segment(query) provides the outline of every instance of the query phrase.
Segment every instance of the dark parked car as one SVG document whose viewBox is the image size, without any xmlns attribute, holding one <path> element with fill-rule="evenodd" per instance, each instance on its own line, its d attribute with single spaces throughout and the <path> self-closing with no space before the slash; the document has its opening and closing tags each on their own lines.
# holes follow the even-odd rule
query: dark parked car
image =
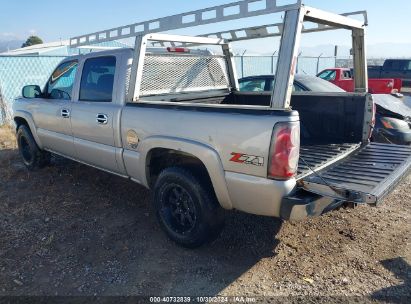
<svg viewBox="0 0 411 304">
<path fill-rule="evenodd" d="M 411 109 L 404 104 L 402 100 L 390 95 L 382 94 L 373 94 L 376 105 L 376 121 L 374 131 L 372 135 L 372 140 L 376 142 L 402 144 L 407 145 L 411 145 Z M 320 92 L 345 92 L 344 90 L 327 81 L 314 76 L 304 75 L 296 75 L 294 81 L 293 92 L 300 92 L 309 91 Z M 259 75 L 246 77 L 239 79 L 240 91 L 268 91 L 272 90 L 274 77 L 273 75 Z"/>
<path fill-rule="evenodd" d="M 387 59 L 382 66 L 368 66 L 368 74 L 369 78 L 397 78 L 402 79 L 403 86 L 410 87 L 411 85 L 411 59 Z"/>
</svg>

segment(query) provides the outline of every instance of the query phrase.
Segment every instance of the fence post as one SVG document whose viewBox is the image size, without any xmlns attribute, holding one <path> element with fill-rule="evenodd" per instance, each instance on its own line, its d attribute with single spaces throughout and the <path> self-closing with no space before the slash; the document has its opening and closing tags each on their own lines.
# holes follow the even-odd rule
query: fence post
<svg viewBox="0 0 411 304">
<path fill-rule="evenodd" d="M 274 74 L 274 57 L 277 52 L 277 50 L 272 54 L 271 59 L 271 74 Z"/>
<path fill-rule="evenodd" d="M 242 54 L 241 59 L 241 78 L 245 77 L 244 76 L 244 57 Z"/>
<path fill-rule="evenodd" d="M 247 51 L 246 49 L 242 54 L 241 57 L 241 78 L 245 77 L 244 76 L 244 56 Z"/>
<path fill-rule="evenodd" d="M 8 122 L 8 118 L 9 118 L 7 114 L 8 114 L 7 102 L 6 101 L 3 97 L 1 89 L 1 85 L 0 88 L 0 125 L 7 124 Z"/>
<path fill-rule="evenodd" d="M 319 65 L 320 59 L 323 54 L 322 52 L 317 59 L 316 76 L 319 72 Z"/>
<path fill-rule="evenodd" d="M 294 73 L 299 74 L 299 60 L 302 53 L 302 52 L 301 50 L 297 57 L 296 66 L 296 72 Z"/>
</svg>

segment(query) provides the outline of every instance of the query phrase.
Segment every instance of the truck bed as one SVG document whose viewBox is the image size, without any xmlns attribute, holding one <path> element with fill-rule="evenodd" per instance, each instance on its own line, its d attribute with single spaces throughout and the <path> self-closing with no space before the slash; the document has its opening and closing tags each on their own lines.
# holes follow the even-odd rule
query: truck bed
<svg viewBox="0 0 411 304">
<path fill-rule="evenodd" d="M 364 95 L 353 93 L 322 93 L 305 92 L 293 94 L 291 102 L 292 109 L 298 111 L 301 125 L 301 139 L 300 158 L 297 179 L 301 179 L 312 174 L 315 171 L 320 170 L 351 154 L 359 147 L 362 140 L 362 130 L 363 126 L 365 101 L 366 99 Z M 162 101 L 201 103 L 206 104 L 220 104 L 250 106 L 268 106 L 270 102 L 270 92 L 237 92 L 233 94 L 225 94 L 214 96 L 210 96 L 206 93 L 199 98 L 191 99 L 188 95 L 171 98 L 164 98 Z"/>
</svg>

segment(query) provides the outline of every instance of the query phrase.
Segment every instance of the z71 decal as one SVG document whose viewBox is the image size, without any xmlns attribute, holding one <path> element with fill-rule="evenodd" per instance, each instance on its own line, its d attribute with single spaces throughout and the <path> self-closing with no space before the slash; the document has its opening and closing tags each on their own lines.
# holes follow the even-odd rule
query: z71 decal
<svg viewBox="0 0 411 304">
<path fill-rule="evenodd" d="M 231 153 L 232 157 L 230 160 L 230 161 L 239 163 L 255 165 L 256 166 L 263 166 L 264 164 L 264 158 L 260 156 L 246 155 L 248 154 L 238 153 L 233 153 L 235 152 Z"/>
</svg>

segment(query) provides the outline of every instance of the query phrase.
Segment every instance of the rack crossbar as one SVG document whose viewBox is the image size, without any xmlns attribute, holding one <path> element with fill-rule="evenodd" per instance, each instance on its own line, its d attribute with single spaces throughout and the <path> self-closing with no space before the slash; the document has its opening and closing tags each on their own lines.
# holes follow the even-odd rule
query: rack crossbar
<svg viewBox="0 0 411 304">
<path fill-rule="evenodd" d="M 132 24 L 114 28 L 74 37 L 70 39 L 70 46 L 75 47 L 111 41 L 143 35 L 150 33 L 162 32 L 179 29 L 227 21 L 282 12 L 294 9 L 301 7 L 301 0 L 293 0 L 296 2 L 285 5 L 277 5 L 277 0 L 244 0 L 223 5 L 211 7 L 175 15 Z"/>
<path fill-rule="evenodd" d="M 271 37 L 278 37 L 282 35 L 283 29 L 283 23 L 275 23 L 273 24 L 269 24 L 257 26 L 247 27 L 229 30 L 210 33 L 199 35 L 201 37 L 217 38 L 224 39 L 230 42 L 232 42 Z M 334 30 L 338 28 L 330 25 L 315 22 L 312 27 L 305 27 L 304 23 L 303 25 L 302 33 L 310 33 Z M 368 21 L 367 12 L 365 11 L 358 11 L 354 12 L 350 12 L 339 15 L 344 17 L 355 16 L 363 16 L 363 22 L 356 22 L 357 27 L 360 24 L 367 25 Z M 154 46 L 158 45 L 161 46 L 165 44 L 161 42 L 154 42 L 153 45 Z M 183 46 L 190 46 L 184 43 Z"/>
</svg>

